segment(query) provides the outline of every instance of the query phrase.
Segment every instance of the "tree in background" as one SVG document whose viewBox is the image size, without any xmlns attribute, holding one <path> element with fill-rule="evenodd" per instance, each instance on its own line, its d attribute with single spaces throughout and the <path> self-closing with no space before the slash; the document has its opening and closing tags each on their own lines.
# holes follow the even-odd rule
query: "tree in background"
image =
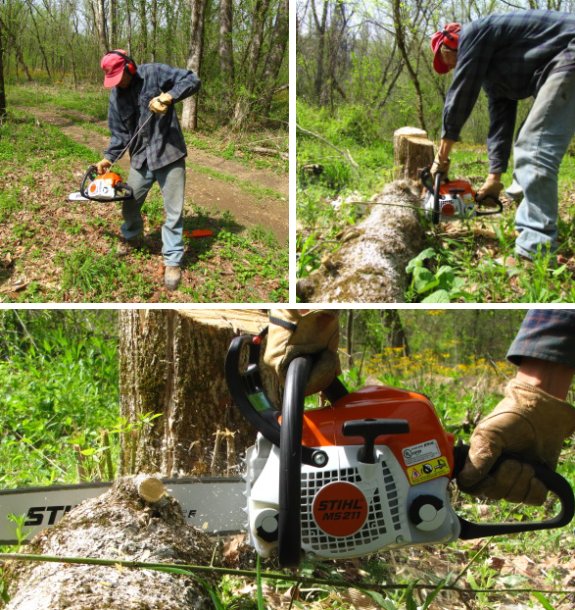
<svg viewBox="0 0 575 610">
<path fill-rule="evenodd" d="M 114 48 L 125 48 L 137 63 L 160 62 L 190 68 L 198 73 L 202 81 L 201 94 L 185 103 L 183 124 L 191 130 L 199 126 L 198 116 L 204 116 L 203 125 L 210 119 L 219 125 L 230 124 L 239 131 L 267 121 L 287 121 L 287 96 L 283 95 L 288 83 L 287 45 L 288 41 L 288 0 L 129 0 L 86 0 L 80 3 L 69 0 L 4 0 L 0 5 L 0 35 L 5 51 L 5 76 L 8 82 L 26 80 L 52 83 L 71 80 L 77 86 L 86 81 L 100 83 L 99 61 L 103 53 Z"/>
</svg>

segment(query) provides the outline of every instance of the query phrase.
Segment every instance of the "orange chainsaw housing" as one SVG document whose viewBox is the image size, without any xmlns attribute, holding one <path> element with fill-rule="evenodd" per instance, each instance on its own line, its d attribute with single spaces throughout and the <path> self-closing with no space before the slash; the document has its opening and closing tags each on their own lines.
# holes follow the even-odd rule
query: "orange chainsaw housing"
<svg viewBox="0 0 575 610">
<path fill-rule="evenodd" d="M 450 479 L 454 468 L 454 436 L 444 430 L 430 400 L 423 395 L 415 392 L 383 386 L 368 386 L 339 399 L 334 405 L 305 412 L 303 425 L 302 444 L 309 447 L 344 446 L 362 445 L 364 441 L 361 437 L 344 436 L 342 431 L 343 423 L 350 420 L 373 419 L 402 419 L 408 421 L 410 433 L 382 435 L 377 438 L 376 445 L 385 445 L 389 447 L 407 475 L 408 469 L 405 457 L 405 451 L 432 441 L 437 443 L 441 457 L 448 462 Z"/>
</svg>

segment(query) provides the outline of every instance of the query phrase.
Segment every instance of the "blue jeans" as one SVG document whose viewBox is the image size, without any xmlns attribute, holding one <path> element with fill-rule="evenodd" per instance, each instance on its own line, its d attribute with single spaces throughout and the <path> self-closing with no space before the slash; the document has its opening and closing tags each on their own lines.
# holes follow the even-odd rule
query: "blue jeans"
<svg viewBox="0 0 575 610">
<path fill-rule="evenodd" d="M 141 213 L 141 209 L 148 193 L 156 180 L 159 185 L 163 196 L 165 215 L 165 221 L 162 227 L 162 251 L 165 266 L 180 266 L 184 255 L 183 228 L 183 215 L 185 184 L 185 162 L 183 158 L 173 163 L 154 171 L 149 170 L 146 163 L 141 169 L 131 168 L 127 182 L 133 189 L 134 197 L 123 202 L 122 213 L 124 220 L 121 230 L 123 237 L 129 240 L 135 238 L 143 232 L 143 219 Z"/>
<path fill-rule="evenodd" d="M 519 235 L 516 241 L 515 249 L 518 254 L 531 258 L 540 250 L 556 250 L 558 243 L 558 178 L 559 168 L 563 157 L 575 132 L 575 72 L 559 72 L 549 76 L 539 92 L 532 108 L 518 135 L 514 149 L 514 176 L 524 193 L 524 198 L 516 213 L 516 227 Z"/>
</svg>

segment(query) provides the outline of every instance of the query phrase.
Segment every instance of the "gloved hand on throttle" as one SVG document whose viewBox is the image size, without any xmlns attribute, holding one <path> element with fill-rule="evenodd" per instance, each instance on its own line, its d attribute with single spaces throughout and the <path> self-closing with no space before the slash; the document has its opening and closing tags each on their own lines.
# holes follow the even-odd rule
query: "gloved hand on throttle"
<svg viewBox="0 0 575 610">
<path fill-rule="evenodd" d="M 304 313 L 294 309 L 285 309 L 270 311 L 270 323 L 268 337 L 263 361 L 275 370 L 282 384 L 285 382 L 286 373 L 290 362 L 295 358 L 302 355 L 313 354 L 317 356 L 305 391 L 306 395 L 314 394 L 326 388 L 341 371 L 337 351 L 339 340 L 338 312 L 333 310 L 310 310 Z"/>
<path fill-rule="evenodd" d="M 511 453 L 526 461 L 542 463 L 555 470 L 563 441 L 575 431 L 575 409 L 569 404 L 528 383 L 512 380 L 507 385 L 504 398 L 488 416 L 479 423 L 471 438 L 469 454 L 465 465 L 457 479 L 459 487 L 470 494 L 497 500 L 503 498 L 510 501 L 538 505 L 544 502 L 548 491 L 542 482 L 537 479 L 531 466 L 514 459 L 505 460 L 493 474 L 489 472 L 502 453 Z"/>
<path fill-rule="evenodd" d="M 495 177 L 490 175 L 481 187 L 477 192 L 477 200 L 480 201 L 484 199 L 489 198 L 498 199 L 500 194 L 504 187 L 503 183 L 499 179 Z"/>
</svg>

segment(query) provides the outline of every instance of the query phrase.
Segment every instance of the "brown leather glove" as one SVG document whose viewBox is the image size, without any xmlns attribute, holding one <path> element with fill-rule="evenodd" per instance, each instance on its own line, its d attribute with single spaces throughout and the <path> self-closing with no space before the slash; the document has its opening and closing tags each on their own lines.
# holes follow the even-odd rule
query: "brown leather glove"
<svg viewBox="0 0 575 610">
<path fill-rule="evenodd" d="M 289 364 L 296 357 L 308 354 L 318 354 L 317 360 L 314 364 L 305 391 L 306 395 L 314 394 L 326 388 L 341 371 L 337 352 L 339 340 L 339 312 L 335 310 L 311 310 L 301 315 L 298 310 L 293 309 L 271 310 L 269 332 L 263 361 L 274 369 L 283 386 Z"/>
<path fill-rule="evenodd" d="M 477 192 L 477 200 L 480 201 L 486 198 L 498 199 L 500 194 L 504 187 L 503 183 L 496 179 L 490 176 L 487 179 L 481 187 Z"/>
<path fill-rule="evenodd" d="M 99 176 L 107 172 L 112 165 L 112 162 L 105 158 L 95 164 L 96 170 Z"/>
<path fill-rule="evenodd" d="M 157 114 L 166 114 L 168 108 L 173 102 L 173 97 L 168 93 L 162 93 L 158 96 L 153 98 L 152 99 L 149 104 L 149 110 Z"/>
<path fill-rule="evenodd" d="M 441 160 L 438 153 L 435 158 L 431 166 L 430 171 L 431 176 L 435 181 L 436 174 L 439 173 L 446 177 L 449 171 L 450 165 L 450 159 Z"/>
<path fill-rule="evenodd" d="M 527 461 L 543 463 L 551 469 L 555 469 L 564 439 L 570 436 L 575 429 L 575 409 L 567 403 L 530 384 L 512 380 L 507 385 L 504 398 L 487 417 L 480 422 L 471 438 L 469 454 L 465 465 L 457 479 L 459 487 L 470 494 L 493 499 L 506 499 L 510 501 L 538 505 L 545 501 L 547 490 L 543 483 L 535 478 L 533 467 L 513 459 L 504 461 L 495 473 L 488 473 L 503 452 L 512 453 Z"/>
</svg>

